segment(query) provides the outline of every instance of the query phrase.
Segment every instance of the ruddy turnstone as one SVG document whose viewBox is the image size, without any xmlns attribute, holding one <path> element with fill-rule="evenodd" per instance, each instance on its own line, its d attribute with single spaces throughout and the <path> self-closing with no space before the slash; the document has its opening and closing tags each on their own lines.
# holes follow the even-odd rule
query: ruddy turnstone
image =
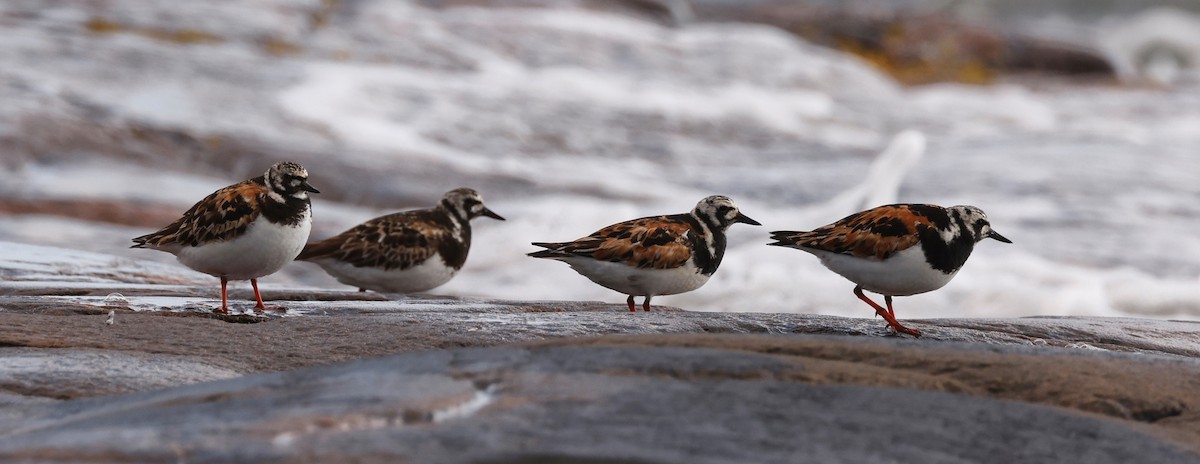
<svg viewBox="0 0 1200 464">
<path fill-rule="evenodd" d="M 426 209 L 396 213 L 372 219 L 333 237 L 307 245 L 297 259 L 316 263 L 341 283 L 359 287 L 360 291 L 370 290 L 393 293 L 410 293 L 427 291 L 446 283 L 461 269 L 466 260 L 471 242 L 471 219 L 482 216 L 500 220 L 505 219 L 484 206 L 480 195 L 474 189 L 460 188 L 446 193 L 436 207 Z"/>
<path fill-rule="evenodd" d="M 702 199 L 690 213 L 640 218 L 611 225 L 575 241 L 560 243 L 532 243 L 547 249 L 528 254 L 533 257 L 554 259 L 565 262 L 577 272 L 602 286 L 628 295 L 627 304 L 631 312 L 635 311 L 634 296 L 645 296 L 642 309 L 649 311 L 652 296 L 677 294 L 694 290 L 706 283 L 720 265 L 726 246 L 725 230 L 734 223 L 761 224 L 741 213 L 732 200 L 724 196 L 716 195 Z"/>
<path fill-rule="evenodd" d="M 299 254 L 308 238 L 311 226 L 311 211 L 308 193 L 320 193 L 308 183 L 308 173 L 301 165 L 290 162 L 275 163 L 264 175 L 218 190 L 194 205 L 178 220 L 156 232 L 133 239 L 133 248 L 147 248 L 173 253 L 180 262 L 194 270 L 221 278 L 222 305 L 216 312 L 227 313 L 227 284 L 229 280 L 250 280 L 257 300 L 256 310 L 266 309 L 257 286 L 257 278 L 275 273 Z"/>
<path fill-rule="evenodd" d="M 933 291 L 947 284 L 964 265 L 977 242 L 989 237 L 1007 244 L 1011 241 L 992 230 L 984 211 L 972 206 L 955 206 L 947 208 L 925 204 L 898 204 L 879 207 L 850 215 L 834 223 L 808 232 L 790 231 L 771 232 L 771 238 L 778 241 L 768 245 L 796 248 L 816 255 L 827 268 L 855 283 L 854 293 L 871 306 L 897 331 L 919 337 L 921 332 L 903 326 L 895 319 L 892 303 L 893 296 L 907 296 Z M 886 310 L 863 294 L 863 289 L 884 295 Z"/>
</svg>

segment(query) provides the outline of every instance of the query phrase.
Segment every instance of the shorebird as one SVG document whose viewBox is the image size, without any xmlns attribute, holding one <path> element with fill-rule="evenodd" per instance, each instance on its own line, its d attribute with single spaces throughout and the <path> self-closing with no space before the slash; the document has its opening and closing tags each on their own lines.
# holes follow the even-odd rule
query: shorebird
<svg viewBox="0 0 1200 464">
<path fill-rule="evenodd" d="M 947 208 L 925 204 L 895 204 L 875 208 L 850 215 L 836 222 L 808 232 L 792 231 L 774 231 L 770 237 L 777 241 L 768 245 L 796 248 L 816 255 L 827 268 L 855 283 L 854 294 L 873 308 L 895 331 L 919 337 L 921 332 L 903 326 L 896 320 L 892 306 L 892 297 L 914 295 L 939 289 L 948 283 L 962 267 L 979 241 L 990 238 L 1006 243 L 1012 242 L 994 231 L 982 210 L 972 206 L 955 206 Z M 887 308 L 883 308 L 865 295 L 862 290 L 883 294 Z"/>
<path fill-rule="evenodd" d="M 311 226 L 311 207 L 309 193 L 320 193 L 308 181 L 308 172 L 297 163 L 279 162 L 270 167 L 264 175 L 220 189 L 195 204 L 176 221 L 156 232 L 135 238 L 133 248 L 146 248 L 173 253 L 181 263 L 194 270 L 220 278 L 222 305 L 214 312 L 227 313 L 227 283 L 231 280 L 250 280 L 257 302 L 255 310 L 266 309 L 257 285 L 257 279 L 276 272 L 299 254 L 308 238 Z"/>
<path fill-rule="evenodd" d="M 505 219 L 484 206 L 481 196 L 474 189 L 460 188 L 446 192 L 438 205 L 432 208 L 396 213 L 372 219 L 332 237 L 307 245 L 296 259 L 315 263 L 342 283 L 358 287 L 362 291 L 370 290 L 394 293 L 411 293 L 427 291 L 448 282 L 464 266 L 471 244 L 471 229 L 470 220 L 482 216 L 500 220 Z"/>
<path fill-rule="evenodd" d="M 761 224 L 741 213 L 732 200 L 724 196 L 716 195 L 702 199 L 690 213 L 640 218 L 611 225 L 575 241 L 558 243 L 532 243 L 546 249 L 528 254 L 533 257 L 555 259 L 566 263 L 577 272 L 602 286 L 628 295 L 627 304 L 630 311 L 636 312 L 634 296 L 644 296 L 643 309 L 649 311 L 652 296 L 677 294 L 692 291 L 704 285 L 720 265 L 726 246 L 725 230 L 734 223 Z"/>
</svg>

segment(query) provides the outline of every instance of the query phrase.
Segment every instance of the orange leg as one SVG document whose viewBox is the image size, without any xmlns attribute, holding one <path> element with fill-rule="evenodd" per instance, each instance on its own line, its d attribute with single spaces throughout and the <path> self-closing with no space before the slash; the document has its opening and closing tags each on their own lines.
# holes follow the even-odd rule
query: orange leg
<svg viewBox="0 0 1200 464">
<path fill-rule="evenodd" d="M 856 286 L 854 290 L 855 295 L 868 304 L 881 316 L 887 321 L 889 326 L 893 327 L 898 333 L 905 333 L 916 337 L 920 337 L 920 332 L 914 329 L 910 329 L 900 324 L 894 317 L 893 312 L 880 306 L 865 295 L 862 290 L 862 286 Z M 885 295 L 885 299 L 890 309 L 890 297 Z"/>
<path fill-rule="evenodd" d="M 250 279 L 254 292 L 257 303 L 254 309 L 260 311 L 266 309 L 265 305 L 262 299 L 258 288 L 256 279 Z"/>
<path fill-rule="evenodd" d="M 257 302 L 256 306 L 253 308 L 258 312 L 265 310 L 273 310 L 286 311 L 286 308 L 278 306 L 267 307 L 264 303 L 258 288 L 256 279 L 250 279 L 254 292 Z"/>
<path fill-rule="evenodd" d="M 644 311 L 647 312 L 651 311 L 650 301 L 651 299 L 651 295 L 647 295 L 644 300 L 643 307 Z"/>
<path fill-rule="evenodd" d="M 892 302 L 892 296 L 890 295 L 885 295 L 885 301 L 888 313 L 892 315 L 893 319 L 895 317 Z"/>
<path fill-rule="evenodd" d="M 214 310 L 215 313 L 228 314 L 227 301 L 227 287 L 228 279 L 222 275 L 221 280 L 221 290 L 222 304 L 219 309 Z"/>
<path fill-rule="evenodd" d="M 627 300 L 627 304 L 630 312 L 636 312 L 634 297 L 633 295 L 629 295 Z"/>
</svg>

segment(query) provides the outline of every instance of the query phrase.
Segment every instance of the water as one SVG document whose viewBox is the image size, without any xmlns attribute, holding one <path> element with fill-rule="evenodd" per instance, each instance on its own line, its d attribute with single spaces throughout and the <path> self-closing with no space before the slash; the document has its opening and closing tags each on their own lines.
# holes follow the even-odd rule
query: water
<svg viewBox="0 0 1200 464">
<path fill-rule="evenodd" d="M 1182 77 L 1175 85 L 1085 84 L 1038 78 L 983 87 L 944 84 L 905 89 L 855 58 L 802 42 L 778 30 L 752 25 L 699 24 L 676 28 L 596 11 L 461 8 L 435 11 L 395 1 L 358 2 L 323 28 L 304 29 L 304 8 L 276 8 L 247 19 L 240 9 L 213 7 L 204 23 L 147 14 L 122 2 L 92 15 L 126 15 L 131 23 L 173 22 L 220 29 L 221 42 L 184 46 L 125 31 L 99 36 L 69 32 L 78 15 L 65 4 L 19 24 L 1 45 L 0 93 L 16 101 L 0 117 L 9 135 L 23 118 L 51 113 L 89 120 L 78 104 L 103 109 L 102 125 L 146 124 L 253 144 L 267 154 L 232 162 L 218 156 L 183 162 L 176 153 L 150 151 L 134 162 L 117 150 L 59 149 L 57 158 L 22 164 L 0 193 L 121 198 L 139 195 L 136 182 L 105 182 L 135 168 L 167 171 L 140 196 L 186 207 L 189 202 L 163 181 L 188 192 L 211 190 L 256 173 L 261 158 L 291 157 L 308 165 L 317 187 L 334 193 L 316 199 L 314 237 L 324 237 L 385 210 L 431 204 L 446 190 L 463 185 L 477 187 L 506 222 L 476 221 L 474 247 L 464 271 L 438 293 L 521 299 L 585 299 L 621 302 L 625 297 L 596 286 L 560 263 L 525 258 L 530 241 L 567 241 L 623 219 L 689 210 L 704 195 L 731 195 L 763 228 L 734 226 L 725 263 L 708 285 L 690 294 L 656 298 L 654 302 L 708 311 L 772 311 L 867 316 L 871 310 L 851 296 L 851 285 L 800 251 L 763 247 L 770 229 L 812 229 L 865 207 L 893 201 L 976 205 L 988 213 L 996 229 L 1016 243 L 984 242 L 956 279 L 939 292 L 896 300 L 899 317 L 1107 315 L 1200 319 L 1200 158 L 1200 80 Z M 21 218 L 0 227 L 0 239 L 50 243 L 145 258 L 152 252 L 124 250 L 111 226 L 74 224 L 69 227 L 105 238 L 95 245 L 46 230 L 57 223 Z M 333 286 L 310 265 L 296 263 L 266 281 Z M 262 51 L 263 34 L 295 43 L 300 51 L 280 56 Z M 94 182 L 79 174 L 77 158 L 104 159 Z"/>
</svg>

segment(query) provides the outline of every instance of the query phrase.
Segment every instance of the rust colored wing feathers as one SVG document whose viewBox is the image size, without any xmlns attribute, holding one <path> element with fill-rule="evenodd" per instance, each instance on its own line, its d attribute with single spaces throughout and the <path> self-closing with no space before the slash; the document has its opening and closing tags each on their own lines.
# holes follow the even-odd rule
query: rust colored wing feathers
<svg viewBox="0 0 1200 464">
<path fill-rule="evenodd" d="M 772 232 L 771 238 L 778 241 L 769 245 L 824 251 L 880 260 L 886 259 L 898 252 L 918 244 L 921 230 L 937 227 L 927 216 L 907 205 L 888 205 L 853 214 L 834 223 L 808 232 L 790 231 L 782 231 Z"/>
<path fill-rule="evenodd" d="M 557 243 L 533 243 L 548 249 L 532 253 L 532 257 L 555 258 L 574 256 L 589 257 L 600 261 L 617 262 L 644 269 L 668 269 L 682 266 L 692 257 L 687 234 L 690 229 L 687 223 L 664 216 L 631 220 L 606 227 L 590 235 L 571 242 Z"/>
<path fill-rule="evenodd" d="M 229 240 L 244 234 L 252 222 L 260 215 L 262 203 L 268 190 L 265 186 L 251 180 L 243 182 L 218 190 L 194 205 L 178 220 L 158 231 L 133 239 L 135 248 L 171 249 Z"/>
</svg>

